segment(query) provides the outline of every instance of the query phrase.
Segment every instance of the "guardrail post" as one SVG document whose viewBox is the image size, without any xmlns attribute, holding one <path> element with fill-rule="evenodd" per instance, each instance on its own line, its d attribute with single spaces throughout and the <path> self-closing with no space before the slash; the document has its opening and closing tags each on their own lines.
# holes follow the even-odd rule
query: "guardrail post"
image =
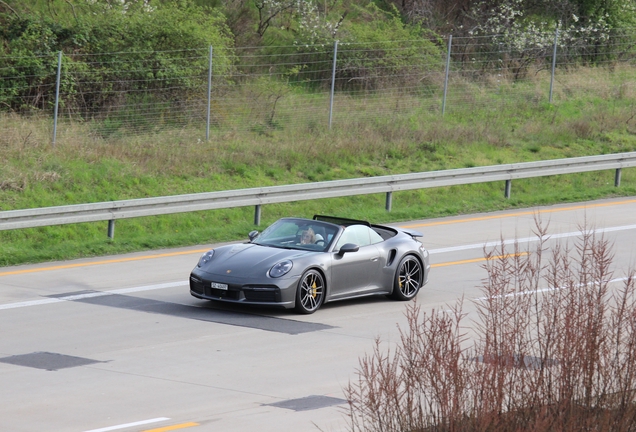
<svg viewBox="0 0 636 432">
<path fill-rule="evenodd" d="M 510 198 L 511 190 L 511 180 L 506 180 L 505 187 L 505 198 L 509 199 Z"/>
<path fill-rule="evenodd" d="M 621 178 L 621 168 L 617 168 L 615 174 L 615 187 L 619 187 L 620 186 Z"/>
<path fill-rule="evenodd" d="M 255 208 L 254 221 L 254 225 L 258 226 L 260 225 L 261 217 L 261 205 L 256 205 Z"/>
<path fill-rule="evenodd" d="M 387 192 L 386 194 L 386 198 L 385 209 L 390 212 L 392 207 L 392 192 Z"/>
<path fill-rule="evenodd" d="M 115 220 L 109 220 L 108 223 L 108 236 L 111 241 L 114 237 L 115 224 Z"/>
</svg>

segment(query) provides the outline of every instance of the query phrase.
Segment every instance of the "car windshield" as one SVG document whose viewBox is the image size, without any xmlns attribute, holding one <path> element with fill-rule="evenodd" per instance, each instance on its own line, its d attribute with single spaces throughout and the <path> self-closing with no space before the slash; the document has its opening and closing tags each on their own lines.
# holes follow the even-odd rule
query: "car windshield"
<svg viewBox="0 0 636 432">
<path fill-rule="evenodd" d="M 257 236 L 251 243 L 265 246 L 304 250 L 323 252 L 327 250 L 338 230 L 338 226 L 331 224 L 312 220 L 300 219 L 280 219 Z"/>
</svg>

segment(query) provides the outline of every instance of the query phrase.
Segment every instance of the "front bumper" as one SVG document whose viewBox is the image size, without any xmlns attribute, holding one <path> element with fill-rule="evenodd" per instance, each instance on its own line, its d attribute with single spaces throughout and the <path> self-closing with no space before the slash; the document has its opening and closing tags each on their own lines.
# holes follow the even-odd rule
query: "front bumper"
<svg viewBox="0 0 636 432">
<path fill-rule="evenodd" d="M 296 287 L 298 278 L 288 278 L 280 280 L 272 279 L 261 281 L 226 277 L 195 270 L 190 275 L 189 283 L 191 295 L 197 298 L 225 302 L 291 308 L 295 306 Z M 212 282 L 228 285 L 228 290 L 212 288 Z"/>
</svg>

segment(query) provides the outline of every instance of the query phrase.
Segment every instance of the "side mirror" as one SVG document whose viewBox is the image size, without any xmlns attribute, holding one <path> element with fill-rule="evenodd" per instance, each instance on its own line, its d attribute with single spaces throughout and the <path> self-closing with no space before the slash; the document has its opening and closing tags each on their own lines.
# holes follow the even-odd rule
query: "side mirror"
<svg viewBox="0 0 636 432">
<path fill-rule="evenodd" d="M 248 237 L 251 242 L 252 241 L 258 236 L 259 232 L 260 231 L 254 230 L 248 234 Z"/>
<path fill-rule="evenodd" d="M 359 250 L 359 246 L 355 244 L 351 243 L 345 243 L 340 249 L 338 253 L 339 255 L 343 255 L 346 253 L 356 252 Z"/>
</svg>

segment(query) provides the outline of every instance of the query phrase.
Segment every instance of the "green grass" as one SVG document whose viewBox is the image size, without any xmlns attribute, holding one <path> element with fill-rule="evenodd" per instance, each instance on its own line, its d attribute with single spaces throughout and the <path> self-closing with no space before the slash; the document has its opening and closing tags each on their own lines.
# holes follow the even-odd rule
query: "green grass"
<svg viewBox="0 0 636 432">
<path fill-rule="evenodd" d="M 636 112 L 633 85 L 612 82 L 615 77 L 601 70 L 583 70 L 561 77 L 554 104 L 548 104 L 543 97 L 536 97 L 538 83 L 529 81 L 505 89 L 505 99 L 499 90 L 467 85 L 461 101 L 455 99 L 444 117 L 431 108 L 438 100 L 400 97 L 401 111 L 374 117 L 360 111 L 360 100 L 339 101 L 340 116 L 331 131 L 317 126 L 316 119 L 292 123 L 293 101 L 288 108 L 282 100 L 278 106 L 280 113 L 276 129 L 214 130 L 210 142 L 201 141 L 202 130 L 188 127 L 136 135 L 92 133 L 95 124 L 62 123 L 55 148 L 50 144 L 51 121 L 0 114 L 0 210 L 19 209 L 319 181 L 480 166 L 631 151 L 636 150 Z M 262 208 L 262 227 L 285 215 L 310 217 L 317 213 L 367 219 L 376 222 L 399 221 L 636 194 L 636 171 L 625 168 L 620 189 L 613 186 L 614 172 L 602 172 L 513 181 L 511 199 L 504 199 L 504 182 L 450 187 L 393 193 L 392 212 L 384 211 L 384 194 L 270 205 Z M 114 241 L 107 238 L 107 223 L 89 223 L 31 229 L 0 231 L 0 266 L 243 239 L 253 228 L 253 207 L 121 220 L 116 225 Z M 380 100 L 386 107 L 398 104 L 390 100 Z M 302 97 L 295 91 L 290 98 Z"/>
</svg>

